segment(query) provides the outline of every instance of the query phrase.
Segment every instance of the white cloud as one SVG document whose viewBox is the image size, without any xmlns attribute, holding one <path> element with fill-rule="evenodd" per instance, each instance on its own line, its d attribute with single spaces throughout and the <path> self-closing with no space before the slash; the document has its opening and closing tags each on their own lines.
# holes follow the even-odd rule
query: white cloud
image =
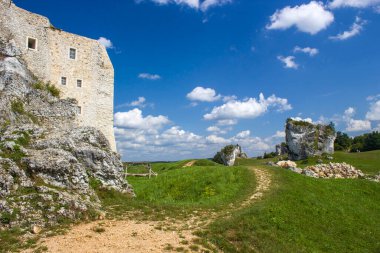
<svg viewBox="0 0 380 253">
<path fill-rule="evenodd" d="M 123 159 L 127 161 L 141 161 L 174 160 L 197 158 L 209 158 L 214 156 L 216 152 L 226 145 L 233 144 L 238 144 L 242 146 L 244 152 L 246 152 L 250 155 L 257 155 L 261 154 L 265 151 L 273 150 L 279 139 L 267 138 L 263 139 L 259 137 L 250 136 L 250 130 L 243 131 L 229 138 L 224 138 L 215 134 L 203 136 L 187 131 L 178 126 L 174 126 L 167 129 L 162 130 L 152 129 L 139 129 L 115 128 L 115 133 L 119 152 L 123 155 Z"/>
<path fill-rule="evenodd" d="M 184 5 L 198 10 L 198 9 L 204 12 L 213 7 L 220 6 L 231 3 L 234 1 L 232 0 L 150 0 L 160 5 L 175 4 L 180 5 Z M 144 0 L 134 0 L 138 3 L 142 2 Z"/>
<path fill-rule="evenodd" d="M 308 47 L 302 48 L 298 46 L 296 46 L 293 51 L 296 53 L 297 52 L 302 52 L 306 54 L 309 54 L 310 56 L 314 56 L 318 54 L 319 52 L 319 50 L 315 48 L 312 48 Z"/>
<path fill-rule="evenodd" d="M 152 103 L 147 103 L 146 98 L 144 97 L 138 97 L 138 99 L 129 103 L 126 103 L 115 106 L 116 110 L 117 109 L 128 107 L 135 107 L 144 108 L 148 106 L 153 107 L 154 107 L 154 104 Z"/>
<path fill-rule="evenodd" d="M 312 1 L 308 4 L 303 4 L 298 6 L 292 7 L 288 6 L 280 10 L 278 10 L 270 17 L 271 23 L 266 26 L 267 29 L 277 29 L 284 30 L 290 28 L 294 26 L 302 32 L 308 33 L 314 35 L 320 31 L 325 29 L 334 21 L 334 17 L 333 13 L 327 10 L 322 2 Z"/>
<path fill-rule="evenodd" d="M 112 41 L 104 37 L 100 37 L 97 41 L 101 44 L 107 49 L 113 48 L 113 43 L 111 42 Z"/>
<path fill-rule="evenodd" d="M 223 98 L 223 102 L 227 102 L 230 101 L 238 99 L 237 98 L 237 96 L 233 95 L 229 96 L 224 96 Z"/>
<path fill-rule="evenodd" d="M 311 118 L 307 118 L 295 117 L 291 117 L 292 120 L 298 121 L 302 121 L 310 123 L 313 123 L 313 120 Z"/>
<path fill-rule="evenodd" d="M 206 0 L 201 3 L 200 8 L 203 11 L 207 11 L 208 9 L 212 7 L 221 6 L 227 4 L 232 3 L 232 0 Z"/>
<path fill-rule="evenodd" d="M 264 95 L 261 93 L 258 100 L 255 98 L 250 98 L 243 101 L 234 100 L 226 103 L 220 106 L 214 107 L 210 113 L 204 115 L 204 119 L 209 120 L 242 119 L 255 118 L 260 116 L 267 112 L 271 108 L 277 108 L 277 111 L 284 111 L 292 109 L 291 105 L 289 104 L 287 99 L 279 98 L 273 95 L 265 99 Z"/>
<path fill-rule="evenodd" d="M 217 125 L 222 126 L 230 126 L 235 125 L 239 122 L 235 119 L 221 119 L 223 120 L 218 120 L 217 123 Z"/>
<path fill-rule="evenodd" d="M 284 56 L 278 56 L 277 59 L 284 63 L 284 68 L 298 69 L 298 65 L 295 61 L 294 62 L 295 58 L 294 56 L 282 57 Z"/>
<path fill-rule="evenodd" d="M 244 139 L 250 136 L 250 131 L 248 130 L 244 131 L 243 131 L 239 133 L 235 136 L 237 139 Z"/>
<path fill-rule="evenodd" d="M 214 135 L 209 135 L 211 136 L 207 136 L 206 139 L 207 143 L 214 144 L 225 144 L 229 143 L 229 140 L 225 139 L 225 138 Z"/>
<path fill-rule="evenodd" d="M 211 102 L 213 102 L 219 100 L 221 97 L 221 95 L 217 95 L 215 90 L 210 88 L 196 87 L 194 90 L 187 94 L 187 98 L 192 101 Z"/>
<path fill-rule="evenodd" d="M 356 111 L 353 107 L 350 107 L 346 109 L 344 113 L 344 118 L 348 118 L 348 119 L 353 117 L 355 115 Z"/>
<path fill-rule="evenodd" d="M 227 128 L 221 129 L 220 127 L 216 126 L 211 126 L 206 129 L 209 132 L 216 134 L 225 134 L 229 131 L 233 129 L 231 128 Z"/>
<path fill-rule="evenodd" d="M 364 8 L 377 5 L 380 4 L 380 0 L 333 0 L 329 5 L 329 7 L 334 8 L 349 7 L 360 8 Z"/>
<path fill-rule="evenodd" d="M 373 101 L 379 99 L 380 99 L 380 94 L 376 94 L 378 95 L 369 96 L 365 99 L 368 101 Z"/>
<path fill-rule="evenodd" d="M 138 78 L 143 79 L 153 80 L 157 80 L 161 79 L 161 76 L 157 74 L 144 73 L 140 73 L 138 76 Z"/>
<path fill-rule="evenodd" d="M 136 109 L 131 110 L 127 112 L 119 112 L 115 113 L 114 117 L 115 121 L 115 126 L 133 129 L 158 129 L 167 124 L 170 123 L 169 119 L 165 116 L 160 115 L 155 117 L 150 115 L 146 117 L 143 117 L 142 112 L 140 109 L 134 108 Z"/>
<path fill-rule="evenodd" d="M 276 131 L 276 133 L 271 137 L 274 138 L 285 138 L 286 134 L 285 131 Z"/>
<path fill-rule="evenodd" d="M 359 120 L 349 119 L 347 122 L 347 126 L 346 130 L 347 132 L 351 132 L 364 131 L 371 130 L 371 122 L 367 120 Z"/>
<path fill-rule="evenodd" d="M 343 32 L 335 36 L 330 36 L 329 38 L 333 40 L 345 40 L 355 36 L 359 35 L 360 33 L 363 29 L 363 27 L 366 23 L 367 22 L 358 17 L 357 16 L 354 23 L 350 28 L 350 30 L 346 31 Z"/>
<path fill-rule="evenodd" d="M 146 105 L 145 106 L 146 99 L 143 97 L 137 97 L 139 98 L 135 101 L 132 101 L 130 104 L 130 106 L 134 106 L 145 107 Z"/>
<path fill-rule="evenodd" d="M 367 120 L 376 121 L 380 121 L 380 100 L 371 105 L 370 108 L 369 112 L 366 114 L 366 118 Z"/>
</svg>

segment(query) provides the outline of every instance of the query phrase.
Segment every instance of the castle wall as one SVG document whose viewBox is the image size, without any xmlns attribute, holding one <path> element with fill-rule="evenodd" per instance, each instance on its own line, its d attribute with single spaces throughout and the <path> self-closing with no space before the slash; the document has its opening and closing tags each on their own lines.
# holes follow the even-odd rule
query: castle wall
<svg viewBox="0 0 380 253">
<path fill-rule="evenodd" d="M 11 37 L 15 40 L 17 46 L 22 49 L 22 57 L 26 62 L 29 69 L 40 79 L 46 82 L 50 82 L 60 89 L 62 93 L 62 97 L 69 97 L 77 99 L 80 112 L 77 117 L 78 125 L 83 126 L 92 126 L 97 128 L 102 131 L 109 141 L 112 149 L 116 152 L 116 148 L 113 125 L 114 69 L 104 46 L 95 40 L 65 32 L 54 28 L 48 19 L 40 15 L 34 14 L 13 5 L 9 8 L 8 1 L 0 0 L 0 36 L 4 38 Z M 28 37 L 37 39 L 37 45 L 36 50 L 28 49 L 27 41 Z M 76 49 L 76 59 L 70 59 L 69 54 L 70 48 Z M 62 85 L 61 80 L 62 76 L 66 78 L 66 85 Z M 77 80 L 82 80 L 82 86 L 77 88 Z"/>
</svg>

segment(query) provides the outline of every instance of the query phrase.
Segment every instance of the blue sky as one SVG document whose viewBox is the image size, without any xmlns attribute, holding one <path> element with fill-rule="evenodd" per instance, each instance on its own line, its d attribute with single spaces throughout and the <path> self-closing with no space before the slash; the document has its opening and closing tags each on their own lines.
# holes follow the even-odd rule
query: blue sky
<svg viewBox="0 0 380 253">
<path fill-rule="evenodd" d="M 70 32 L 101 40 L 106 45 L 115 69 L 115 128 L 119 151 L 125 160 L 175 160 L 189 158 L 211 157 L 218 149 L 227 144 L 240 143 L 250 156 L 272 150 L 275 144 L 283 141 L 284 122 L 289 117 L 296 117 L 315 122 L 335 122 L 337 128 L 353 136 L 380 128 L 380 0 L 336 0 L 320 2 L 303 0 L 150 0 L 140 1 L 128 0 L 90 1 L 55 1 L 15 0 L 18 6 L 48 17 L 55 26 Z"/>
</svg>

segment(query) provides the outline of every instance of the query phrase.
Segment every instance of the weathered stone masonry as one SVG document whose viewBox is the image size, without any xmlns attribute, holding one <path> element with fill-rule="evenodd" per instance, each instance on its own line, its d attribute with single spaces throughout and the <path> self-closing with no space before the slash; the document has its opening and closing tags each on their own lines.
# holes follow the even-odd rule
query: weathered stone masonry
<svg viewBox="0 0 380 253">
<path fill-rule="evenodd" d="M 116 151 L 116 147 L 113 126 L 114 69 L 104 46 L 95 40 L 62 31 L 53 27 L 49 20 L 45 17 L 29 12 L 18 7 L 13 4 L 9 6 L 9 0 L 0 0 L 0 36 L 7 39 L 13 39 L 18 47 L 23 49 L 21 57 L 25 60 L 30 70 L 40 79 L 46 82 L 50 82 L 58 87 L 62 92 L 63 97 L 68 97 L 75 98 L 78 102 L 78 125 L 83 126 L 92 126 L 97 128 L 102 131 L 109 141 L 113 150 Z"/>
</svg>

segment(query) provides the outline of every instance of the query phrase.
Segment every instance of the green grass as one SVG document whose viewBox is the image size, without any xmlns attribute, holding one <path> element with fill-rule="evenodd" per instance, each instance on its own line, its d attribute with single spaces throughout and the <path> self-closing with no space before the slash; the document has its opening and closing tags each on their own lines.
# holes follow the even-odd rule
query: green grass
<svg viewBox="0 0 380 253">
<path fill-rule="evenodd" d="M 31 86 L 35 89 L 49 92 L 52 96 L 59 98 L 61 93 L 59 89 L 54 85 L 49 82 L 47 83 L 45 83 L 41 81 L 37 81 Z"/>
<path fill-rule="evenodd" d="M 186 161 L 183 162 L 154 164 L 155 170 L 159 175 L 150 179 L 146 178 L 129 177 L 128 181 L 133 187 L 137 196 L 136 198 L 129 198 L 123 195 L 113 191 L 98 189 L 97 192 L 105 206 L 111 207 L 113 214 L 120 214 L 126 210 L 137 210 L 141 211 L 146 215 L 154 215 L 159 219 L 161 211 L 170 216 L 186 215 L 190 213 L 194 210 L 223 208 L 230 203 L 241 200 L 254 190 L 255 186 L 255 179 L 253 173 L 245 167 L 236 167 L 230 168 L 222 166 L 198 166 L 182 168 L 181 164 L 186 164 Z"/>
<path fill-rule="evenodd" d="M 250 207 L 236 213 L 230 218 L 217 221 L 210 226 L 207 232 L 201 235 L 216 244 L 223 252 L 358 252 L 380 252 L 380 204 L 380 184 L 364 180 L 323 180 L 310 178 L 279 168 L 268 168 L 273 174 L 273 187 L 270 193 L 261 201 Z"/>
<path fill-rule="evenodd" d="M 331 162 L 337 163 L 345 162 L 352 165 L 358 169 L 362 170 L 364 173 L 372 175 L 380 173 L 380 149 L 375 151 L 363 152 L 359 153 L 355 153 L 337 152 L 333 155 L 334 159 L 332 160 L 321 159 L 326 163 Z M 319 157 L 313 157 L 315 158 L 310 158 L 304 161 L 298 161 L 297 163 L 299 167 L 303 168 L 307 166 L 314 165 L 316 164 Z"/>
</svg>

